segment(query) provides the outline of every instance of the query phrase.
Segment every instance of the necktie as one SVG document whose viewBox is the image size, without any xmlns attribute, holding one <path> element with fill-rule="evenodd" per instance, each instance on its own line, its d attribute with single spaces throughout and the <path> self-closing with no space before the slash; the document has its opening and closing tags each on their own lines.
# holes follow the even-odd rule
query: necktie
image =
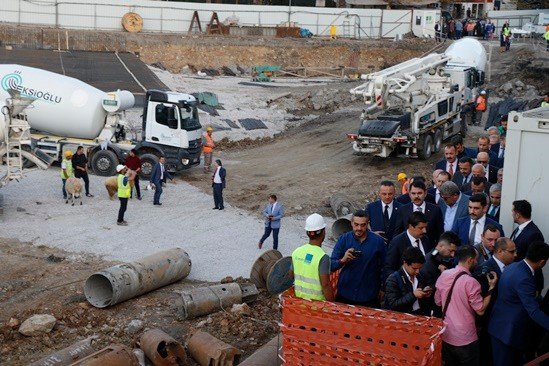
<svg viewBox="0 0 549 366">
<path fill-rule="evenodd" d="M 515 240 L 516 237 L 519 230 L 519 227 L 518 227 L 514 229 L 510 238 L 511 240 Z"/>
<path fill-rule="evenodd" d="M 493 205 L 492 205 L 490 210 L 489 215 L 494 216 L 495 216 L 496 207 Z"/>
<path fill-rule="evenodd" d="M 454 163 L 449 163 L 449 167 L 448 172 L 452 177 L 454 173 L 453 164 Z"/>
<path fill-rule="evenodd" d="M 419 239 L 417 239 L 415 240 L 416 246 L 417 248 L 421 250 L 421 252 L 425 255 L 424 251 L 421 245 L 421 243 Z"/>
<path fill-rule="evenodd" d="M 464 177 L 463 180 L 462 185 L 465 185 L 467 182 L 467 177 Z"/>
<path fill-rule="evenodd" d="M 383 215 L 383 217 L 385 230 L 386 233 L 389 226 L 389 219 L 390 221 L 389 215 L 389 211 L 388 213 L 389 206 L 387 205 L 386 204 L 384 210 Z"/>
<path fill-rule="evenodd" d="M 476 228 L 478 222 L 477 220 L 473 220 L 473 226 L 470 232 L 469 239 L 469 243 L 470 245 L 474 245 L 475 244 Z"/>
<path fill-rule="evenodd" d="M 417 207 L 416 212 L 422 212 L 422 208 L 421 207 Z"/>
</svg>

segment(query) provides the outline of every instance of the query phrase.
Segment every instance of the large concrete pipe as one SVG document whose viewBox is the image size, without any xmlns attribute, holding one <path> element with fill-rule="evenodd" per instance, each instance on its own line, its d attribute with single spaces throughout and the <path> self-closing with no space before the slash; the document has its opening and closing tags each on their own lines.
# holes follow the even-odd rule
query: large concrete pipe
<svg viewBox="0 0 549 366">
<path fill-rule="evenodd" d="M 332 225 L 332 234 L 333 238 L 337 240 L 341 234 L 352 230 L 351 221 L 351 217 L 356 208 L 355 207 L 348 197 L 341 193 L 337 193 L 332 196 L 330 200 L 330 204 L 334 213 L 336 220 Z"/>
<path fill-rule="evenodd" d="M 191 261 L 188 254 L 180 248 L 174 248 L 153 254 L 134 262 L 117 265 L 98 272 L 89 277 L 85 284 L 84 293 L 89 303 L 96 307 L 101 308 L 116 304 L 180 280 L 188 276 L 191 270 Z"/>
<path fill-rule="evenodd" d="M 278 353 L 279 349 L 282 345 L 282 336 L 279 334 L 272 339 L 239 364 L 239 366 L 278 366 L 282 365 L 282 361 L 279 357 Z"/>
<path fill-rule="evenodd" d="M 235 304 L 254 301 L 257 297 L 258 292 L 256 286 L 252 284 L 227 283 L 227 284 L 214 285 L 196 288 L 191 290 L 182 292 L 180 297 L 176 300 L 176 308 L 178 309 L 179 315 L 182 319 L 189 319 L 213 313 L 224 309 L 229 310 Z"/>
</svg>

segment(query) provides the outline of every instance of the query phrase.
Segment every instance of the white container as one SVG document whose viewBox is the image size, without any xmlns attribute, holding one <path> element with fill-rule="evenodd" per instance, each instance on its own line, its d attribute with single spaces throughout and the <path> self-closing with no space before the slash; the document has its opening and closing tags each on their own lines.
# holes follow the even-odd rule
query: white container
<svg viewBox="0 0 549 366">
<path fill-rule="evenodd" d="M 519 113 L 515 112 L 509 113 L 505 153 L 504 174 L 502 194 L 500 221 L 504 228 L 504 232 L 510 236 L 515 227 L 511 214 L 513 201 L 525 199 L 532 204 L 532 218 L 543 234 L 547 242 L 549 238 L 549 196 L 546 191 L 549 183 L 549 151 L 545 147 L 549 145 L 549 108 L 545 107 Z M 544 277 L 549 279 L 549 266 L 544 266 Z M 545 280 L 545 289 L 549 288 L 549 282 Z"/>
<path fill-rule="evenodd" d="M 473 67 L 480 71 L 485 71 L 487 60 L 487 55 L 484 46 L 477 40 L 473 38 L 468 37 L 455 41 L 449 46 L 444 53 L 452 58 L 448 63 L 450 65 L 465 65 Z"/>
<path fill-rule="evenodd" d="M 0 98 L 4 100 L 9 97 L 7 89 L 14 89 L 18 91 L 24 96 L 35 99 L 34 103 L 25 110 L 31 127 L 39 131 L 66 137 L 93 139 L 97 137 L 104 126 L 107 113 L 102 106 L 102 101 L 106 97 L 106 93 L 74 78 L 69 77 L 39 69 L 13 64 L 0 65 Z"/>
</svg>

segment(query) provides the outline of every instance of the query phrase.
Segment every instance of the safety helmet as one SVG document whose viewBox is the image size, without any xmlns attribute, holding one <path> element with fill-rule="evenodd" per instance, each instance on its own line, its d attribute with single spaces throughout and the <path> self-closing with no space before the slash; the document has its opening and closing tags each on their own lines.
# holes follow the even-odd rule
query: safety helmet
<svg viewBox="0 0 549 366">
<path fill-rule="evenodd" d="M 208 127 L 207 127 L 206 131 L 208 132 L 212 132 L 213 130 L 214 129 L 210 126 Z"/>
<path fill-rule="evenodd" d="M 118 166 L 117 164 L 116 170 L 117 172 L 121 172 L 125 167 L 124 165 L 119 164 Z"/>
<path fill-rule="evenodd" d="M 73 155 L 72 151 L 70 150 L 66 150 L 64 154 L 65 158 L 71 158 Z"/>
<path fill-rule="evenodd" d="M 309 232 L 317 231 L 325 228 L 326 224 L 324 218 L 319 214 L 315 213 L 307 217 L 305 225 L 305 230 Z"/>
<path fill-rule="evenodd" d="M 407 179 L 407 175 L 404 173 L 399 173 L 397 176 L 397 181 L 405 180 Z"/>
<path fill-rule="evenodd" d="M 484 90 L 483 90 L 479 93 L 482 95 L 486 95 L 486 91 Z"/>
</svg>

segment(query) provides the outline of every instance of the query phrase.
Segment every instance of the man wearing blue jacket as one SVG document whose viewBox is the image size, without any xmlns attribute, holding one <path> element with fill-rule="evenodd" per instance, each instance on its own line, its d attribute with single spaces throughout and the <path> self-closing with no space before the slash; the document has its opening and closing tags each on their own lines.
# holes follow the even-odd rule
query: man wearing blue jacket
<svg viewBox="0 0 549 366">
<path fill-rule="evenodd" d="M 504 267 L 498 287 L 498 296 L 491 313 L 488 329 L 492 342 L 494 366 L 508 366 L 523 365 L 525 361 L 524 353 L 531 346 L 534 323 L 536 323 L 544 329 L 549 331 L 549 316 L 542 311 L 536 297 L 536 288 L 535 271 L 543 269 L 549 257 L 549 246 L 543 242 L 537 241 L 530 245 L 525 259 L 511 264 Z"/>
<path fill-rule="evenodd" d="M 278 236 L 281 224 L 281 219 L 284 215 L 284 208 L 282 204 L 277 201 L 277 197 L 274 193 L 269 196 L 268 204 L 264 207 L 263 214 L 265 225 L 264 233 L 258 244 L 259 249 L 261 249 L 263 244 L 266 239 L 270 236 L 271 232 L 273 233 L 273 249 L 278 250 Z"/>
<path fill-rule="evenodd" d="M 161 156 L 158 163 L 154 167 L 151 176 L 150 183 L 154 186 L 155 190 L 153 204 L 159 206 L 163 204 L 159 201 L 161 195 L 163 191 L 163 182 L 165 182 L 167 178 L 173 180 L 172 175 L 166 170 L 165 165 L 165 157 Z"/>
</svg>

